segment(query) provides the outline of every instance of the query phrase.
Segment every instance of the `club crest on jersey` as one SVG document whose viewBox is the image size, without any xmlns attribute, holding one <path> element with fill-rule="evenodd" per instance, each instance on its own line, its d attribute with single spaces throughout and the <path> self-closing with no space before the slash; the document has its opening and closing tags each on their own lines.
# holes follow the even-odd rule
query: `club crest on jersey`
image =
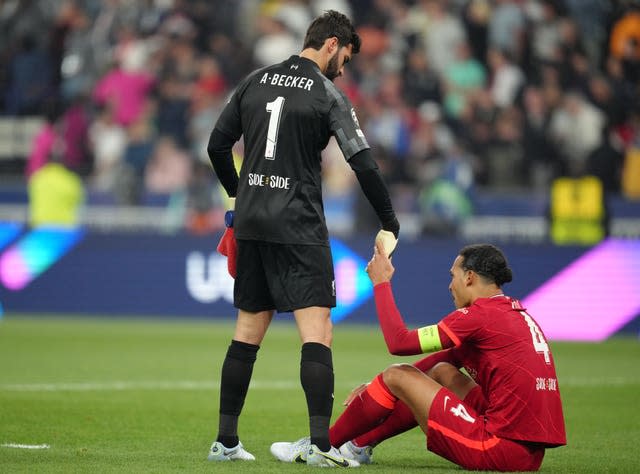
<svg viewBox="0 0 640 474">
<path fill-rule="evenodd" d="M 354 122 L 356 126 L 356 133 L 360 138 L 364 138 L 364 134 L 361 130 L 359 122 L 354 108 L 351 108 L 351 115 Z"/>
</svg>

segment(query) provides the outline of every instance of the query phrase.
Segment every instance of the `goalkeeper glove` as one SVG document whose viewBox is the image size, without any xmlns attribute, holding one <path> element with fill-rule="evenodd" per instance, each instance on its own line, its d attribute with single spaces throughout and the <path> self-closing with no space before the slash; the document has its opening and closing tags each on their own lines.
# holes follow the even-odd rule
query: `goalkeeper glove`
<svg viewBox="0 0 640 474">
<path fill-rule="evenodd" d="M 398 240 L 393 232 L 381 229 L 376 236 L 375 241 L 376 243 L 380 242 L 384 250 L 385 254 L 389 257 L 391 256 L 396 247 Z"/>
<path fill-rule="evenodd" d="M 221 239 L 218 244 L 217 248 L 217 252 L 227 257 L 227 261 L 228 273 L 234 278 L 236 277 L 237 267 L 237 243 L 235 237 L 233 226 L 235 202 L 235 198 L 230 198 L 230 208 L 225 215 L 225 223 L 226 229 Z"/>
</svg>

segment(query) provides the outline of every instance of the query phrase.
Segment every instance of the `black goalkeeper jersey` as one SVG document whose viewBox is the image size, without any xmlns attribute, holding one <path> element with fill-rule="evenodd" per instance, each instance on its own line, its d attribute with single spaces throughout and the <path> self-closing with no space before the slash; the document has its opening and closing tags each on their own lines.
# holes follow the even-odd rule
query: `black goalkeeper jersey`
<svg viewBox="0 0 640 474">
<path fill-rule="evenodd" d="M 322 201 L 321 172 L 321 153 L 333 134 L 347 160 L 369 146 L 360 128 L 353 108 L 347 97 L 328 79 L 323 75 L 316 63 L 308 59 L 295 55 L 283 62 L 254 72 L 240 84 L 222 113 L 216 125 L 219 131 L 237 140 L 243 135 L 245 154 L 239 178 L 234 225 L 236 238 L 290 244 L 315 244 L 328 245 L 328 235 Z"/>
</svg>

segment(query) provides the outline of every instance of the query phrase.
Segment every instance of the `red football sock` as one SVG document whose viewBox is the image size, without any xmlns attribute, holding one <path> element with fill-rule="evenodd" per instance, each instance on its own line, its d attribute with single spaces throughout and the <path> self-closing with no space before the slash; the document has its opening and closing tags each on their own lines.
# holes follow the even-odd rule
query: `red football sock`
<svg viewBox="0 0 640 474">
<path fill-rule="evenodd" d="M 330 429 L 329 433 L 331 445 L 337 447 L 352 439 L 368 431 L 382 423 L 391 412 L 396 404 L 397 399 L 387 388 L 382 379 L 382 374 L 379 374 L 371 383 L 363 393 L 352 401 Z"/>
<path fill-rule="evenodd" d="M 412 412 L 406 404 L 399 400 L 396 404 L 392 413 L 385 419 L 383 423 L 352 440 L 356 446 L 362 447 L 367 446 L 375 446 L 381 442 L 389 438 L 402 433 L 418 426 L 418 424 Z"/>
</svg>

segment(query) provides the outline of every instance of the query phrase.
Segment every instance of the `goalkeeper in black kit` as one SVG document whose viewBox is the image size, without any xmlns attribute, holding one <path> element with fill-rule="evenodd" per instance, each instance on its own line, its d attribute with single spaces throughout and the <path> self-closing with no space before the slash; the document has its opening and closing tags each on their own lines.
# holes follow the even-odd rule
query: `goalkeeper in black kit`
<svg viewBox="0 0 640 474">
<path fill-rule="evenodd" d="M 331 251 L 323 208 L 321 182 L 321 153 L 333 135 L 356 176 L 362 189 L 380 220 L 382 228 L 376 237 L 390 255 L 397 242 L 399 226 L 389 195 L 349 100 L 333 83 L 360 48 L 360 39 L 349 19 L 338 11 L 328 11 L 309 25 L 301 53 L 280 63 L 255 71 L 238 85 L 212 131 L 207 150 L 217 176 L 234 204 L 226 217 L 227 229 L 218 249 L 228 256 L 230 273 L 235 277 L 234 304 L 238 309 L 235 332 L 222 366 L 218 434 L 208 456 L 210 461 L 255 460 L 243 446 L 238 437 L 238 420 L 245 400 L 258 350 L 275 312 L 293 312 L 302 342 L 300 370 L 300 380 L 307 400 L 310 435 L 302 452 L 295 455 L 272 452 L 279 460 L 319 466 L 356 467 L 358 462 L 345 459 L 330 443 L 328 431 L 332 412 L 334 381 L 331 350 L 332 328 L 329 309 L 336 306 L 336 291 Z M 234 167 L 231 148 L 243 136 L 245 153 L 239 178 Z"/>
</svg>

